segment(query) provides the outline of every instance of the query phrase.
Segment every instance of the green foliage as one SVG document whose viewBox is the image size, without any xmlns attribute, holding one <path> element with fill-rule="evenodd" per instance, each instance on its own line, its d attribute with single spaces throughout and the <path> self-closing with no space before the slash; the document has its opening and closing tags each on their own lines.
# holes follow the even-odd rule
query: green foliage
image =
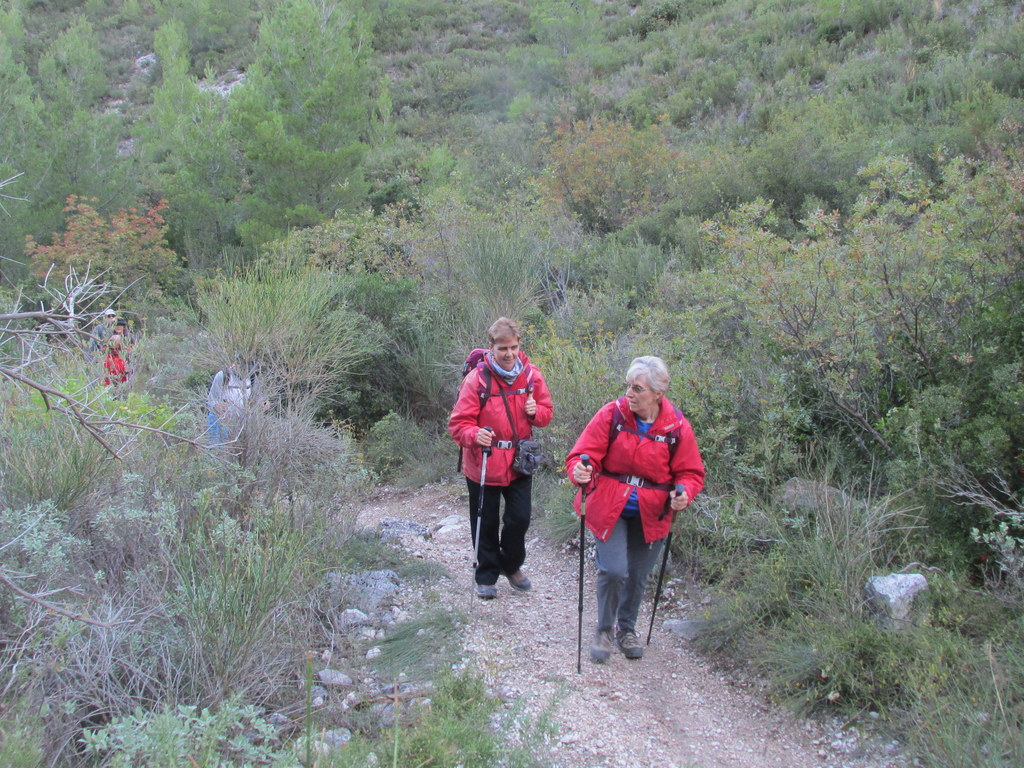
<svg viewBox="0 0 1024 768">
<path fill-rule="evenodd" d="M 631 358 L 615 347 L 614 340 L 607 335 L 599 334 L 587 342 L 563 337 L 551 328 L 538 330 L 535 338 L 531 338 L 531 359 L 542 371 L 552 395 L 556 416 L 548 427 L 540 431 L 535 437 L 542 445 L 543 453 L 552 459 L 557 473 L 563 472 L 562 462 L 583 429 L 600 407 L 624 391 L 626 369 Z"/>
<path fill-rule="evenodd" d="M 373 662 L 380 674 L 391 677 L 404 673 L 414 679 L 430 679 L 456 661 L 460 648 L 460 631 L 464 623 L 464 618 L 451 611 L 438 608 L 428 611 L 421 616 L 401 623 L 380 643 L 381 653 Z"/>
<path fill-rule="evenodd" d="M 31 180 L 34 191 L 31 196 L 32 224 L 22 234 L 45 237 L 58 228 L 62 207 L 71 194 L 86 200 L 102 200 L 105 211 L 135 203 L 137 186 L 131 164 L 118 154 L 122 137 L 123 117 L 116 112 L 100 110 L 100 102 L 109 89 L 95 31 L 88 20 L 78 17 L 65 31 L 41 37 L 48 45 L 38 60 L 39 118 L 42 123 L 37 140 L 40 153 L 29 155 L 36 162 L 21 168 Z"/>
<path fill-rule="evenodd" d="M 365 11 L 357 5 L 334 2 L 321 5 L 307 0 L 290 0 L 274 8 L 259 27 L 259 39 L 247 79 L 232 102 L 232 130 L 242 154 L 252 192 L 246 199 L 248 215 L 240 228 L 243 240 L 256 246 L 281 236 L 291 228 L 311 226 L 330 217 L 340 208 L 360 198 L 365 190 L 357 171 L 366 150 L 366 139 L 373 126 L 372 106 L 379 84 L 370 65 L 370 25 Z"/>
<path fill-rule="evenodd" d="M 549 745 L 553 735 L 546 711 L 538 717 L 526 716 L 520 711 L 503 712 L 498 701 L 488 694 L 485 680 L 472 670 L 456 673 L 444 672 L 435 682 L 429 706 L 411 710 L 406 717 L 396 716 L 395 725 L 381 733 L 378 739 L 358 735 L 341 750 L 326 757 L 326 764 L 333 768 L 350 768 L 381 763 L 395 766 L 418 765 L 462 765 L 468 768 L 483 768 L 498 762 L 511 768 L 540 768 L 551 760 Z"/>
<path fill-rule="evenodd" d="M 887 436 L 890 420 L 921 397 L 932 398 L 946 385 L 960 386 L 982 362 L 973 352 L 984 347 L 991 307 L 1015 295 L 1021 274 L 1016 259 L 990 255 L 993 242 L 1010 242 L 1016 230 L 1013 199 L 995 191 L 1016 177 L 993 166 L 972 167 L 955 160 L 946 165 L 943 198 L 935 200 L 935 191 L 906 160 L 882 159 L 865 171 L 871 187 L 859 200 L 849 221 L 819 212 L 804 222 L 807 236 L 797 243 L 772 233 L 773 215 L 764 202 L 745 207 L 737 215 L 746 221 L 742 235 L 732 224 L 709 226 L 709 233 L 722 255 L 744 253 L 740 260 L 724 259 L 717 275 L 733 283 L 738 308 L 749 317 L 747 326 L 789 371 L 823 420 L 845 426 L 882 459 L 894 458 L 898 446 Z M 954 440 L 941 439 L 931 444 L 942 453 L 931 455 L 935 464 L 954 458 L 980 471 L 980 463 L 1007 466 L 1009 442 L 992 444 L 991 431 L 1001 429 L 995 423 L 978 430 L 995 402 L 993 398 L 960 420 Z M 1018 353 L 1011 347 L 1003 348 L 1015 361 Z M 975 432 L 964 453 L 966 433 Z"/>
<path fill-rule="evenodd" d="M 6 504 L 13 506 L 51 501 L 59 510 L 69 510 L 107 478 L 113 469 L 110 454 L 92 437 L 75 431 L 64 416 L 44 411 L 41 404 L 25 403 L 0 415 L 6 439 L 0 443 L 0 460 L 4 467 L 0 488 Z"/>
<path fill-rule="evenodd" d="M 253 35 L 258 18 L 259 4 L 249 0 L 160 0 L 157 6 L 161 20 L 180 24 L 188 39 L 192 72 L 202 73 L 211 65 L 217 65 L 224 56 L 246 47 Z"/>
<path fill-rule="evenodd" d="M 460 279 L 458 307 L 464 318 L 465 341 L 467 348 L 497 317 L 508 317 L 520 320 L 526 319 L 537 306 L 539 290 L 539 244 L 525 233 L 509 232 L 488 233 L 482 231 L 471 232 L 459 248 L 455 270 Z"/>
<path fill-rule="evenodd" d="M 382 480 L 397 483 L 400 487 L 417 488 L 429 482 L 434 482 L 449 472 L 452 455 L 451 445 L 445 434 L 444 439 L 429 436 L 419 424 L 392 411 L 371 426 L 365 440 L 365 459 L 367 464 Z"/>
<path fill-rule="evenodd" d="M 73 578 L 82 556 L 86 550 L 85 542 L 70 532 L 70 515 L 49 501 L 16 508 L 6 508 L 3 513 L 3 522 L 0 526 L 0 541 L 4 542 L 3 565 L 12 571 L 29 573 L 34 576 L 37 584 Z"/>
<path fill-rule="evenodd" d="M 675 155 L 656 126 L 638 132 L 630 126 L 616 121 L 594 120 L 589 125 L 582 122 L 558 126 L 551 150 L 548 172 L 540 180 L 547 199 L 563 206 L 568 213 L 578 217 L 586 228 L 602 233 L 614 232 L 636 218 L 640 213 L 655 209 L 673 194 Z"/>
<path fill-rule="evenodd" d="M 198 302 L 208 334 L 199 350 L 200 361 L 207 368 L 219 370 L 237 357 L 250 363 L 259 363 L 265 397 L 278 400 L 286 412 L 312 417 L 327 404 L 335 379 L 350 371 L 367 357 L 377 340 L 371 329 L 339 300 L 343 283 L 339 277 L 304 265 L 284 253 L 279 260 L 262 259 L 232 279 L 203 281 L 199 286 Z"/>
<path fill-rule="evenodd" d="M 701 641 L 708 650 L 744 649 L 775 630 L 807 618 L 827 624 L 843 624 L 862 620 L 862 589 L 868 578 L 906 555 L 907 535 L 919 522 L 915 512 L 899 505 L 900 499 L 875 498 L 865 501 L 825 496 L 814 511 L 795 515 L 787 509 L 766 510 L 765 531 L 774 548 L 765 556 L 744 558 L 735 563 L 735 572 L 725 578 L 731 595 L 710 613 L 710 629 Z"/>
<path fill-rule="evenodd" d="M 5 146 L 5 151 L 0 157 L 0 183 L 14 178 L 19 174 L 33 171 L 42 157 L 37 142 L 42 126 L 39 102 L 35 99 L 36 93 L 25 67 L 15 59 L 19 33 L 23 34 L 18 16 L 12 10 L 9 15 L 0 11 L 5 29 L 0 32 L 0 103 L 4 103 L 12 118 L 0 121 L 0 146 Z M 5 224 L 0 230 L 0 246 L 5 254 L 18 254 L 25 233 L 30 225 L 28 207 L 22 201 L 0 199 L 3 205 Z M 19 199 L 27 196 L 23 178 L 4 186 L 3 193 Z M 11 271 L 9 264 L 1 269 Z"/>
<path fill-rule="evenodd" d="M 980 650 L 955 648 L 947 658 L 943 676 L 922 674 L 929 671 L 920 664 L 912 665 L 911 686 L 919 692 L 911 713 L 907 736 L 914 753 L 929 764 L 943 768 L 966 768 L 971 765 L 986 768 L 1008 768 L 1024 759 L 1024 746 L 1020 726 L 1020 714 L 1024 705 L 1024 657 L 1018 638 L 1009 638 L 997 649 L 989 643 Z M 1020 632 L 1019 618 L 1007 622 L 1010 630 Z"/>
<path fill-rule="evenodd" d="M 156 768 L 178 768 L 184 759 L 196 765 L 225 767 L 238 765 L 269 764 L 282 757 L 275 727 L 266 721 L 259 709 L 234 698 L 224 702 L 213 711 L 189 705 L 165 706 L 158 712 L 146 712 L 140 709 L 131 715 L 116 717 L 108 725 L 85 731 L 83 737 L 87 753 L 95 756 L 103 768 L 131 768 L 142 764 Z"/>
<path fill-rule="evenodd" d="M 932 685 L 948 675 L 958 664 L 958 656 L 968 650 L 966 644 L 951 637 L 925 630 L 901 633 L 886 632 L 870 621 L 851 617 L 839 621 L 800 617 L 769 637 L 763 648 L 759 649 L 760 667 L 769 672 L 775 690 L 802 711 L 832 707 L 845 712 L 854 712 L 867 708 L 876 711 L 888 711 L 913 705 L 919 685 L 932 676 Z M 908 674 L 908 666 L 914 671 Z"/>
<path fill-rule="evenodd" d="M 191 269 L 206 269 L 218 263 L 222 250 L 238 243 L 237 228 L 241 215 L 238 197 L 243 178 L 243 169 L 238 159 L 236 146 L 231 139 L 226 98 L 211 88 L 203 89 L 189 73 L 186 33 L 180 22 L 170 21 L 156 32 L 155 49 L 161 63 L 162 81 L 153 91 L 153 104 L 142 132 L 142 144 L 152 160 L 153 182 L 167 198 L 168 237 L 179 253 L 184 253 Z"/>
<path fill-rule="evenodd" d="M 195 516 L 187 520 L 173 564 L 178 582 L 172 597 L 173 613 L 183 622 L 188 638 L 187 673 L 195 701 L 218 702 L 231 695 L 263 699 L 288 680 L 286 673 L 302 644 L 303 627 L 296 625 L 294 598 L 309 590 L 316 564 L 307 560 L 310 532 L 292 525 L 286 516 L 274 511 L 265 512 L 242 525 L 227 515 L 201 503 Z M 258 676 L 251 675 L 253 669 L 261 670 Z"/>
<path fill-rule="evenodd" d="M 19 702 L 4 715 L 4 726 L 0 734 L 0 762 L 10 768 L 37 768 L 44 764 L 44 754 L 41 745 L 42 726 L 38 717 L 31 712 L 31 706 L 23 702 Z"/>
</svg>

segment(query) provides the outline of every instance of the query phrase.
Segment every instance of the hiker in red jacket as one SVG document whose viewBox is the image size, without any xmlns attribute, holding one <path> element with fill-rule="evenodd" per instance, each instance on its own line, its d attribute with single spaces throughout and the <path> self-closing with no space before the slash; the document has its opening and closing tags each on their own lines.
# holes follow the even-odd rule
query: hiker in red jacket
<svg viewBox="0 0 1024 768">
<path fill-rule="evenodd" d="M 626 395 L 603 406 L 591 419 L 564 462 L 568 475 L 580 488 L 575 500 L 576 513 L 581 514 L 581 494 L 587 492 L 585 524 L 596 538 L 598 624 L 595 638 L 590 648 L 591 659 L 598 664 L 608 660 L 616 645 L 628 659 L 642 659 L 643 649 L 635 625 L 646 582 L 672 524 L 674 513 L 685 508 L 702 489 L 705 471 L 692 429 L 682 413 L 665 396 L 670 384 L 668 369 L 660 358 L 649 356 L 634 358 L 626 374 Z M 589 455 L 589 468 L 580 459 L 581 455 Z"/>
<path fill-rule="evenodd" d="M 530 524 L 531 510 L 532 475 L 519 472 L 512 466 L 518 443 L 531 438 L 533 427 L 543 427 L 550 423 L 553 413 L 550 393 L 541 373 L 520 349 L 520 332 L 517 323 L 507 318 L 498 318 L 488 330 L 489 345 L 481 360 L 464 377 L 448 426 L 450 434 L 463 451 L 463 468 L 469 492 L 471 535 L 477 543 L 476 595 L 482 599 L 491 599 L 497 596 L 496 582 L 503 573 L 515 590 L 527 591 L 533 586 L 522 570 L 525 559 L 525 537 Z M 486 464 L 482 504 L 480 480 L 485 446 L 491 448 Z M 498 516 L 501 497 L 505 501 L 503 518 Z M 476 519 L 482 511 L 482 524 Z M 477 524 L 481 533 L 477 539 Z"/>
<path fill-rule="evenodd" d="M 115 325 L 114 332 L 106 338 L 104 365 L 107 375 L 104 379 L 104 386 L 114 386 L 125 384 L 130 376 L 130 369 L 128 368 L 130 352 L 127 339 L 127 324 L 123 319 L 118 319 Z"/>
</svg>

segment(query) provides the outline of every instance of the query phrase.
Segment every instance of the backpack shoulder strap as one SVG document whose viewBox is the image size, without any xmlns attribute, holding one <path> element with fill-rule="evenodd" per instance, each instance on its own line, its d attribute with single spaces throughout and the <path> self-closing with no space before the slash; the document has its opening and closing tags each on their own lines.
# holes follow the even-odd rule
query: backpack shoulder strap
<svg viewBox="0 0 1024 768">
<path fill-rule="evenodd" d="M 635 430 L 626 425 L 624 416 L 618 402 L 613 410 L 610 426 L 609 445 L 618 437 L 619 433 L 624 431 L 642 438 L 668 444 L 670 462 L 681 439 L 681 430 L 678 426 L 665 435 L 652 435 Z M 681 421 L 683 417 L 682 412 L 674 406 L 674 416 Z"/>
<path fill-rule="evenodd" d="M 491 394 L 492 373 L 485 360 L 477 364 L 476 369 L 478 374 L 477 387 L 481 405 L 483 405 Z"/>
</svg>

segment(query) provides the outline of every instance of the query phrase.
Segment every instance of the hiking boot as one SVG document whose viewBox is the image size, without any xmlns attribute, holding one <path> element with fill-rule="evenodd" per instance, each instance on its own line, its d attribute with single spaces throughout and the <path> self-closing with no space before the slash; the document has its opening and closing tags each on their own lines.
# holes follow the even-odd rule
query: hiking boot
<svg viewBox="0 0 1024 768">
<path fill-rule="evenodd" d="M 609 659 L 614 649 L 614 644 L 611 630 L 598 630 L 590 647 L 590 657 L 593 662 L 598 663 L 603 663 Z"/>
<path fill-rule="evenodd" d="M 529 578 L 520 569 L 515 572 L 507 575 L 508 581 L 511 587 L 521 592 L 526 592 L 531 590 L 532 584 Z"/>
<path fill-rule="evenodd" d="M 642 658 L 644 653 L 644 648 L 637 634 L 632 630 L 622 630 L 616 633 L 616 643 L 618 647 L 627 659 L 633 660 Z"/>
<path fill-rule="evenodd" d="M 476 596 L 481 599 L 486 600 L 490 600 L 497 597 L 497 588 L 493 585 L 489 585 L 477 584 L 475 590 Z"/>
</svg>

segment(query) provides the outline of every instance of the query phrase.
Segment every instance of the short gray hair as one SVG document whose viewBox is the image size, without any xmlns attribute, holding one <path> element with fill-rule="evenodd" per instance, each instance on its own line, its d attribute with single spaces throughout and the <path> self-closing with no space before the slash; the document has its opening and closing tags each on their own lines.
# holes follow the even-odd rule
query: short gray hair
<svg viewBox="0 0 1024 768">
<path fill-rule="evenodd" d="M 658 393 L 663 394 L 668 391 L 670 384 L 670 376 L 666 365 L 663 360 L 655 356 L 642 356 L 634 359 L 628 368 L 626 376 L 627 384 L 633 384 L 638 376 L 645 375 L 651 389 Z"/>
</svg>

